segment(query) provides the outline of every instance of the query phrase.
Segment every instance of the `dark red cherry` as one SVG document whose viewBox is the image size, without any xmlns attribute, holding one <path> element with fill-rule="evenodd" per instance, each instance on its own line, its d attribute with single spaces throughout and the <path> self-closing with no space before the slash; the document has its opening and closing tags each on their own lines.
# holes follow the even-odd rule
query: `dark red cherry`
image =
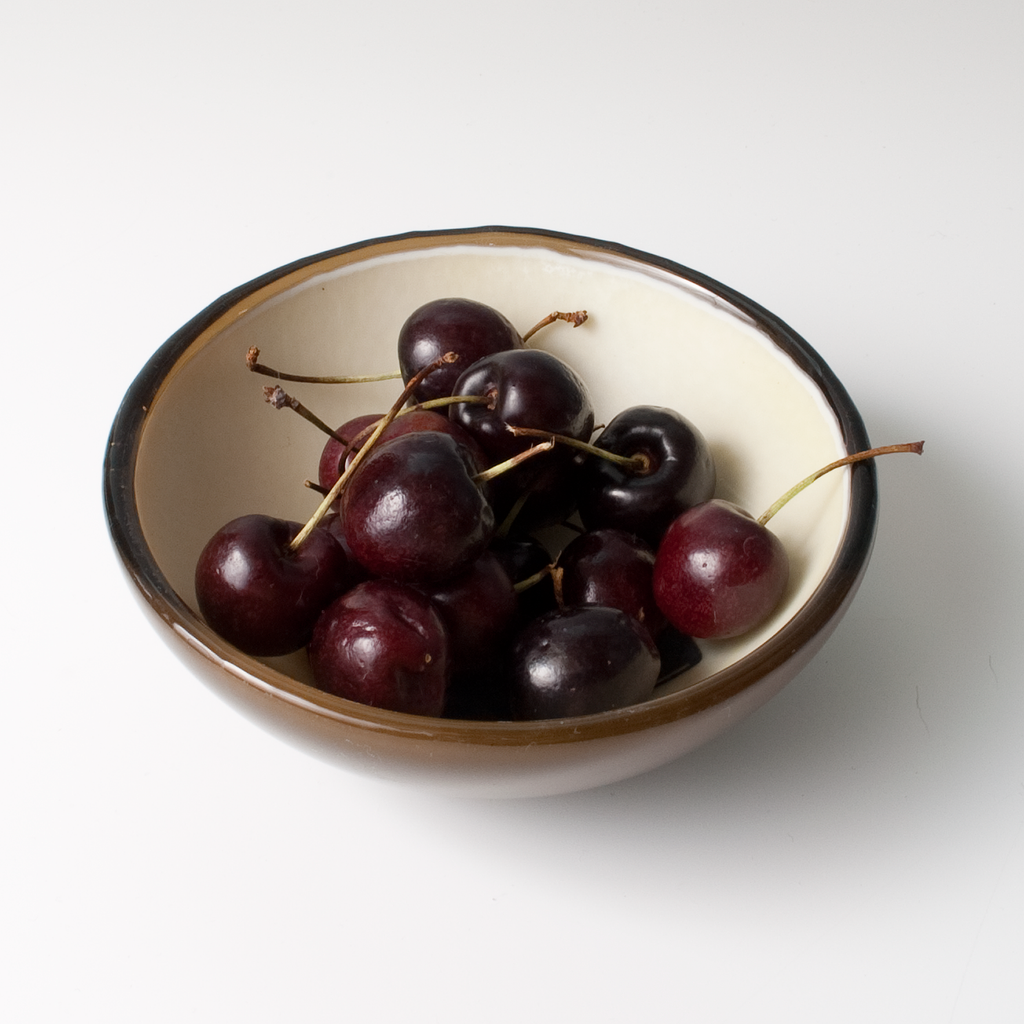
<svg viewBox="0 0 1024 1024">
<path fill-rule="evenodd" d="M 332 603 L 318 619 L 307 651 L 316 685 L 325 692 L 376 707 L 419 715 L 440 716 L 444 707 L 448 675 L 447 638 L 443 624 L 428 597 L 408 586 L 386 580 L 372 580 L 362 583 Z"/>
<path fill-rule="evenodd" d="M 348 443 L 344 444 L 332 436 L 328 439 L 321 453 L 318 469 L 318 479 L 320 486 L 327 492 L 334 486 L 344 468 L 344 464 L 351 451 L 351 442 L 366 430 L 371 430 L 383 414 L 365 414 L 350 419 L 340 426 L 336 433 Z"/>
<path fill-rule="evenodd" d="M 640 457 L 644 467 L 636 469 L 594 455 L 587 459 L 580 484 L 578 507 L 580 518 L 588 529 L 611 527 L 632 533 L 656 546 L 669 523 L 685 509 L 711 498 L 714 493 L 716 478 L 714 462 L 707 441 L 691 422 L 674 410 L 653 406 L 636 406 L 625 410 L 612 419 L 594 442 L 596 447 L 626 458 Z"/>
<path fill-rule="evenodd" d="M 567 363 L 546 351 L 535 349 L 516 349 L 480 359 L 462 374 L 457 383 L 456 394 L 482 396 L 489 398 L 486 404 L 462 403 L 451 406 L 449 416 L 477 438 L 491 462 L 500 462 L 520 453 L 536 442 L 536 438 L 514 436 L 508 425 L 537 429 L 588 441 L 594 425 L 593 405 L 586 384 Z"/>
<path fill-rule="evenodd" d="M 591 605 L 551 612 L 534 621 L 520 633 L 513 647 L 510 687 L 510 701 L 513 717 L 520 719 L 558 718 L 592 714 L 638 703 L 651 697 L 660 669 L 660 656 L 646 629 L 630 616 L 617 609 Z"/>
<path fill-rule="evenodd" d="M 665 617 L 655 603 L 652 584 L 655 553 L 651 547 L 633 535 L 620 530 L 602 529 L 581 534 L 571 540 L 558 557 L 558 567 L 562 570 L 561 583 L 563 601 L 567 605 L 595 604 L 618 608 L 635 618 L 645 626 L 653 638 L 665 624 Z"/>
<path fill-rule="evenodd" d="M 789 578 L 789 558 L 779 538 L 738 506 L 716 498 L 687 510 L 669 526 L 657 551 L 653 582 L 655 599 L 665 616 L 680 632 L 696 638 L 727 638 L 744 634 L 765 620 L 780 602 Z"/>
<path fill-rule="evenodd" d="M 350 550 L 344 528 L 344 522 L 339 512 L 330 512 L 321 520 L 320 527 L 330 533 L 342 548 L 348 561 L 350 572 L 350 581 L 349 586 L 353 586 L 367 579 L 370 575 L 364 567 L 359 564 Z"/>
<path fill-rule="evenodd" d="M 487 459 L 477 442 L 468 433 L 445 414 L 433 410 L 413 409 L 398 416 L 385 428 L 376 443 L 381 444 L 403 434 L 431 430 L 449 434 L 465 447 L 472 457 L 478 472 L 487 468 Z M 334 438 L 328 439 L 321 456 L 319 467 L 319 484 L 326 490 L 330 490 L 344 468 L 369 437 L 373 427 L 383 415 L 369 414 L 356 417 L 341 426 L 336 432 L 351 443 L 344 445 Z"/>
<path fill-rule="evenodd" d="M 439 584 L 422 587 L 423 591 L 432 601 L 440 616 L 448 634 L 451 667 L 453 674 L 482 670 L 499 654 L 511 632 L 517 608 L 517 597 L 512 582 L 498 558 L 491 551 L 486 551 L 460 574 Z"/>
<path fill-rule="evenodd" d="M 494 513 L 474 478 L 477 471 L 468 452 L 449 434 L 431 431 L 404 434 L 374 448 L 354 471 L 342 493 L 341 513 L 350 550 L 370 574 L 417 584 L 438 583 L 465 570 L 486 549 L 494 530 Z"/>
<path fill-rule="evenodd" d="M 538 437 L 516 436 L 509 428 L 509 424 L 588 441 L 593 430 L 594 414 L 589 391 L 580 377 L 568 364 L 543 350 L 517 349 L 481 359 L 460 377 L 456 386 L 457 394 L 488 397 L 487 404 L 462 403 L 452 406 L 448 415 L 477 439 L 493 465 L 508 460 L 537 443 Z M 559 446 L 527 460 L 494 481 L 494 500 L 499 522 L 515 509 L 517 530 L 530 530 L 564 521 L 576 508 L 580 455 L 569 446 Z"/>
<path fill-rule="evenodd" d="M 684 634 L 699 638 L 724 638 L 742 635 L 766 620 L 780 603 L 789 579 L 789 558 L 783 545 L 765 524 L 790 501 L 819 478 L 839 468 L 893 453 L 923 453 L 924 441 L 876 447 L 846 455 L 816 470 L 792 487 L 755 520 L 748 512 L 729 502 L 717 499 L 698 504 L 678 517 L 667 530 L 657 552 L 654 576 L 655 599 L 671 623 Z"/>
<path fill-rule="evenodd" d="M 296 551 L 289 547 L 302 525 L 256 513 L 235 519 L 217 531 L 200 554 L 195 571 L 195 584 L 198 607 L 209 625 L 223 638 L 252 656 L 278 656 L 298 650 L 308 642 L 317 616 L 333 599 L 355 581 L 355 571 L 335 538 L 325 528 L 314 529 Z"/>
<path fill-rule="evenodd" d="M 454 352 L 458 357 L 457 362 L 434 372 L 416 388 L 414 395 L 417 402 L 450 396 L 460 375 L 479 359 L 496 352 L 522 347 L 522 339 L 510 322 L 498 311 L 478 301 L 454 297 L 434 300 L 423 305 L 412 313 L 401 328 L 398 340 L 398 357 L 403 379 L 407 382 L 418 372 L 448 352 Z"/>
</svg>

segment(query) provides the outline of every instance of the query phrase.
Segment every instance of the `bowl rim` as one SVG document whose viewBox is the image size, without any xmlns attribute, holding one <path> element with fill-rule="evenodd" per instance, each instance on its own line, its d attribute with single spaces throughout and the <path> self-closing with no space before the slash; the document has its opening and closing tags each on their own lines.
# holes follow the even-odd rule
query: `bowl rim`
<svg viewBox="0 0 1024 1024">
<path fill-rule="evenodd" d="M 792 658 L 839 614 L 855 590 L 870 556 L 877 522 L 877 478 L 873 459 L 850 466 L 850 501 L 848 521 L 838 549 L 825 576 L 801 608 L 759 646 L 734 663 L 693 684 L 633 706 L 580 717 L 517 722 L 430 718 L 370 707 L 322 692 L 242 653 L 215 634 L 169 585 L 145 539 L 136 499 L 135 474 L 142 434 L 164 380 L 204 332 L 255 293 L 320 265 L 373 250 L 400 251 L 462 245 L 555 246 L 581 257 L 615 257 L 662 271 L 715 295 L 748 317 L 752 324 L 808 375 L 835 416 L 845 448 L 850 454 L 870 447 L 865 425 L 844 386 L 817 352 L 784 321 L 734 289 L 677 262 L 625 245 L 577 234 L 537 228 L 491 225 L 475 227 L 413 231 L 365 239 L 298 259 L 267 272 L 221 295 L 175 332 L 153 353 L 126 391 L 111 427 L 103 464 L 103 501 L 111 542 L 139 596 L 176 637 L 169 644 L 184 643 L 231 677 L 272 697 L 349 726 L 417 740 L 429 739 L 492 746 L 569 743 L 636 732 L 687 718 L 732 699 Z"/>
</svg>

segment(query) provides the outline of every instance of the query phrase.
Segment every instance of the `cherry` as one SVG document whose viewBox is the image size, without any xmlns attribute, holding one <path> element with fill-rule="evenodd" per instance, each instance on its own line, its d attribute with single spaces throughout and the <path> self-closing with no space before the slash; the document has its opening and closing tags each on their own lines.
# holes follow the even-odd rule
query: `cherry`
<svg viewBox="0 0 1024 1024">
<path fill-rule="evenodd" d="M 341 426 L 336 433 L 348 443 L 334 437 L 328 438 L 321 455 L 318 471 L 319 485 L 326 491 L 332 487 L 347 464 L 362 447 L 374 425 L 382 419 L 382 414 L 364 414 L 351 419 Z M 381 444 L 399 435 L 425 430 L 432 430 L 450 434 L 470 453 L 479 472 L 486 468 L 487 459 L 479 445 L 473 437 L 445 414 L 432 410 L 411 408 L 398 415 L 384 430 L 376 443 Z"/>
<path fill-rule="evenodd" d="M 742 635 L 765 620 L 779 604 L 789 578 L 789 558 L 781 542 L 765 525 L 791 499 L 821 476 L 837 468 L 892 452 L 922 452 L 923 442 L 875 448 L 844 457 L 811 474 L 788 491 L 757 520 L 735 504 L 718 499 L 701 503 L 682 513 L 667 529 L 657 552 L 653 580 L 655 600 L 668 619 L 680 631 L 696 638 L 717 639 Z"/>
<path fill-rule="evenodd" d="M 653 578 L 654 596 L 660 609 L 680 632 L 698 638 L 725 638 L 742 635 L 764 620 L 779 603 L 789 578 L 789 558 L 781 541 L 748 513 L 732 503 L 715 498 L 685 511 L 669 526 L 658 549 Z"/>
<path fill-rule="evenodd" d="M 655 553 L 651 547 L 635 536 L 620 530 L 602 529 L 581 534 L 572 539 L 563 549 L 558 558 L 562 599 L 566 605 L 601 605 L 618 608 L 636 619 L 645 626 L 652 637 L 656 636 L 667 621 L 655 602 L 652 583 Z"/>
<path fill-rule="evenodd" d="M 483 670 L 502 648 L 512 629 L 517 608 L 517 596 L 511 580 L 501 562 L 491 551 L 486 551 L 459 575 L 442 583 L 420 588 L 431 599 L 445 626 L 449 637 L 451 670 L 454 674 Z"/>
<path fill-rule="evenodd" d="M 344 522 L 340 514 L 336 512 L 330 512 L 321 520 L 320 527 L 330 533 L 342 548 L 345 554 L 349 564 L 350 577 L 352 586 L 369 578 L 370 574 L 357 561 L 350 550 L 344 528 Z"/>
<path fill-rule="evenodd" d="M 338 480 L 349 456 L 354 451 L 353 440 L 361 435 L 365 438 L 373 427 L 382 417 L 377 414 L 364 414 L 348 420 L 337 429 L 337 437 L 329 437 L 322 451 L 318 467 L 318 480 L 321 487 L 325 492 L 330 490 Z"/>
<path fill-rule="evenodd" d="M 595 447 L 624 458 L 636 460 L 631 464 L 593 456 L 586 461 L 580 486 L 578 509 L 581 520 L 587 529 L 617 528 L 641 537 L 655 546 L 672 520 L 684 510 L 713 496 L 716 479 L 714 461 L 707 441 L 691 422 L 673 409 L 642 405 L 625 409 L 611 420 L 594 442 Z"/>
<path fill-rule="evenodd" d="M 403 379 L 407 381 L 429 364 L 447 352 L 455 352 L 459 358 L 457 363 L 431 375 L 418 385 L 414 393 L 416 400 L 421 402 L 450 395 L 457 380 L 464 370 L 479 359 L 493 353 L 522 347 L 523 340 L 508 319 L 491 307 L 471 299 L 454 297 L 434 300 L 422 305 L 409 316 L 400 330 L 398 340 L 398 357 Z"/>
<path fill-rule="evenodd" d="M 534 621 L 519 634 L 513 646 L 510 685 L 510 710 L 516 719 L 562 718 L 596 713 L 637 703 L 651 697 L 660 669 L 660 656 L 645 628 L 621 610 L 595 605 L 555 610 Z"/>
<path fill-rule="evenodd" d="M 510 426 L 526 427 L 547 436 L 562 435 L 575 439 L 589 439 L 595 421 L 592 402 L 586 384 L 568 364 L 544 350 L 516 349 L 480 359 L 460 377 L 455 387 L 458 395 L 488 397 L 487 404 L 463 403 L 451 406 L 449 416 L 474 436 L 492 461 L 503 461 L 527 449 L 536 438 L 517 436 Z M 565 447 L 514 469 L 496 483 L 494 499 L 499 521 L 504 521 L 511 513 L 517 521 L 517 529 L 530 530 L 561 522 L 575 511 L 579 454 Z"/>
<path fill-rule="evenodd" d="M 366 580 L 333 602 L 318 618 L 307 652 L 317 687 L 327 692 L 376 707 L 414 714 L 438 716 L 443 712 L 448 678 L 448 642 L 443 623 L 428 597 L 408 586 L 385 580 Z"/>
<path fill-rule="evenodd" d="M 317 615 L 355 580 L 356 573 L 341 546 L 325 528 L 314 529 L 296 550 L 291 545 L 301 528 L 300 524 L 264 515 L 253 514 L 234 519 L 216 532 L 201 552 L 194 575 L 198 607 L 209 625 L 223 638 L 252 656 L 278 656 L 298 650 L 309 641 Z"/>
<path fill-rule="evenodd" d="M 530 439 L 517 436 L 509 429 L 511 424 L 578 439 L 589 439 L 594 425 L 593 405 L 586 384 L 566 362 L 543 350 L 518 349 L 499 353 L 480 359 L 459 377 L 456 387 L 457 395 L 484 396 L 490 400 L 485 404 L 467 403 L 454 404 L 450 409 L 449 416 L 476 437 L 490 459 L 496 461 L 506 460 L 529 447 Z"/>
<path fill-rule="evenodd" d="M 494 514 L 475 478 L 477 470 L 466 450 L 450 435 L 431 430 L 405 434 L 359 455 L 366 457 L 350 476 L 341 498 L 341 513 L 349 546 L 356 559 L 372 574 L 418 584 L 441 582 L 467 568 L 486 548 L 494 531 Z"/>
</svg>

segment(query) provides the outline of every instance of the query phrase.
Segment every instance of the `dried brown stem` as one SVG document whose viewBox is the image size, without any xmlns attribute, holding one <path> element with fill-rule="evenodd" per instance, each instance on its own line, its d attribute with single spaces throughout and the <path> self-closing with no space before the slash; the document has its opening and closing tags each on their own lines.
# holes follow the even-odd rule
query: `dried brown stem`
<svg viewBox="0 0 1024 1024">
<path fill-rule="evenodd" d="M 264 399 L 276 409 L 289 408 L 314 425 L 319 429 L 343 445 L 348 445 L 349 442 L 295 398 L 287 393 L 278 385 L 264 386 Z"/>
<path fill-rule="evenodd" d="M 573 312 L 564 312 L 556 311 L 551 313 L 540 321 L 523 335 L 523 343 L 528 342 L 538 331 L 556 321 L 561 320 L 570 323 L 573 328 L 578 327 L 589 318 L 586 309 Z"/>
<path fill-rule="evenodd" d="M 544 437 L 556 442 L 602 458 L 632 470 L 641 476 L 651 470 L 651 459 L 643 452 L 632 456 L 625 456 L 610 452 L 587 442 L 565 435 L 553 434 L 547 431 L 507 424 L 507 428 L 516 436 L 533 437 Z"/>
</svg>

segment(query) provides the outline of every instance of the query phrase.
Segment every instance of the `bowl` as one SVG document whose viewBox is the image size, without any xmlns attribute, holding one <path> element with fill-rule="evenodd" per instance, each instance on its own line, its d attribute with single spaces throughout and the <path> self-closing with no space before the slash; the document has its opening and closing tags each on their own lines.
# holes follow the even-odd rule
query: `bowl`
<svg viewBox="0 0 1024 1024">
<path fill-rule="evenodd" d="M 684 266 L 616 243 L 530 228 L 482 227 L 410 233 L 362 241 L 290 263 L 242 285 L 213 302 L 158 348 L 128 390 L 112 424 L 104 466 L 104 500 L 112 543 L 137 598 L 159 634 L 196 676 L 264 729 L 329 762 L 379 778 L 464 796 L 520 797 L 559 794 L 616 782 L 670 762 L 716 737 L 777 694 L 819 650 L 851 602 L 869 560 L 876 522 L 877 481 L 871 462 L 834 471 L 794 499 L 771 523 L 792 558 L 791 581 L 771 620 L 741 639 L 701 643 L 701 664 L 664 684 L 643 704 L 582 717 L 531 722 L 494 722 L 435 719 L 380 710 L 326 694 L 313 686 L 304 654 L 264 660 L 243 654 L 209 630 L 197 610 L 192 576 L 198 555 L 211 535 L 229 519 L 256 511 L 304 522 L 320 500 L 303 482 L 314 477 L 324 436 L 298 416 L 271 408 L 261 397 L 267 379 L 247 372 L 244 353 L 255 344 L 268 364 L 299 374 L 380 374 L 396 368 L 395 339 L 408 313 L 432 298 L 458 294 L 491 304 L 523 331 L 553 310 L 589 310 L 589 320 L 577 329 L 554 323 L 531 341 L 570 362 L 589 384 L 600 424 L 631 404 L 675 407 L 699 427 L 712 447 L 718 471 L 718 494 L 758 514 L 793 484 L 824 464 L 870 446 L 863 422 L 846 391 L 819 355 L 783 321 L 734 290 Z M 288 384 L 288 391 L 330 423 L 389 407 L 400 389 L 394 380 L 356 385 Z"/>
</svg>

